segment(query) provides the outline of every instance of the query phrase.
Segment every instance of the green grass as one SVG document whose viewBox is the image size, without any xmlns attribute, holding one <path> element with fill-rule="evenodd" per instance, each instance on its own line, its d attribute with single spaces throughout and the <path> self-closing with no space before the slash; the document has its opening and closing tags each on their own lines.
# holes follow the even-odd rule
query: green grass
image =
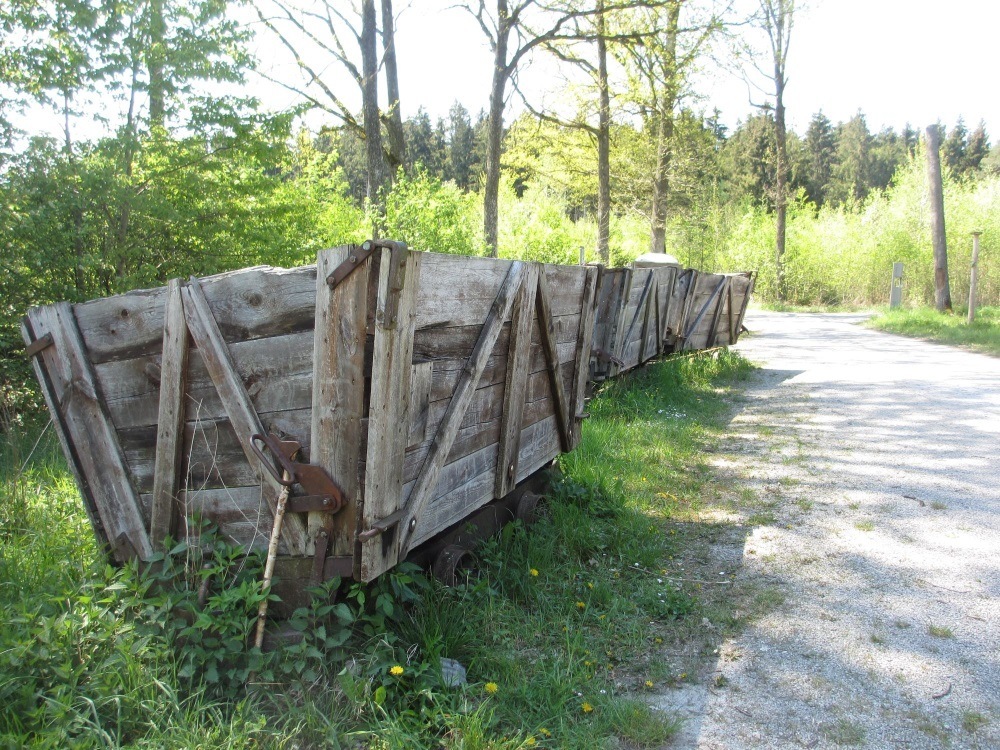
<svg viewBox="0 0 1000 750">
<path fill-rule="evenodd" d="M 188 572 L 189 589 L 104 565 L 50 428 L 26 462 L 36 432 L 8 433 L 0 461 L 0 747 L 325 747 L 510 749 L 547 748 L 661 747 L 677 731 L 677 720 L 648 706 L 646 696 L 695 678 L 691 662 L 672 662 L 670 652 L 712 652 L 706 638 L 718 639 L 746 621 L 746 611 L 775 605 L 763 592 L 750 592 L 761 602 L 739 604 L 727 585 L 702 585 L 696 566 L 709 560 L 708 546 L 723 530 L 701 521 L 699 513 L 718 491 L 703 450 L 718 443 L 732 408 L 728 394 L 752 369 L 739 355 L 723 352 L 659 363 L 604 386 L 591 403 L 580 447 L 560 460 L 562 472 L 531 528 L 513 524 L 479 550 L 476 570 L 465 584 L 448 589 L 402 566 L 366 589 L 357 585 L 293 618 L 306 640 L 270 659 L 244 651 L 257 575 L 239 551 L 216 549 L 214 560 L 221 581 L 202 610 L 189 610 L 202 562 Z M 465 688 L 446 688 L 439 672 L 440 657 L 456 658 L 468 669 Z M 705 617 L 717 626 L 709 634 L 701 624 Z"/>
<path fill-rule="evenodd" d="M 894 309 L 885 311 L 868 321 L 867 325 L 879 330 L 966 348 L 995 355 L 1000 355 L 1000 307 L 983 307 L 977 309 L 976 318 L 972 325 L 967 324 L 966 310 L 957 309 L 954 313 L 940 313 L 932 308 Z"/>
</svg>

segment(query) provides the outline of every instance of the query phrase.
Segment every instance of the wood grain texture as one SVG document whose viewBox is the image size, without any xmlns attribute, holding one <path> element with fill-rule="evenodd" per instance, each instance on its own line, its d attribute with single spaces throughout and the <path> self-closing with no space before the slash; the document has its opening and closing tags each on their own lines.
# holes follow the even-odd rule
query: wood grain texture
<svg viewBox="0 0 1000 750">
<path fill-rule="evenodd" d="M 226 341 L 241 341 L 312 329 L 315 303 L 315 265 L 291 269 L 255 267 L 207 277 L 200 280 L 206 299 L 219 316 L 219 328 Z M 89 358 L 95 365 L 103 362 L 157 354 L 161 347 L 166 288 L 142 290 L 76 305 L 76 312 Z"/>
<path fill-rule="evenodd" d="M 395 513 L 401 506 L 403 462 L 410 433 L 410 394 L 414 333 L 417 314 L 416 305 L 425 254 L 394 249 L 381 251 L 378 292 L 375 311 L 375 332 L 373 352 L 366 460 L 364 479 L 365 493 L 361 530 L 368 530 L 377 522 Z M 383 534 L 361 544 L 360 554 L 356 558 L 356 577 L 366 583 L 394 566 L 402 556 L 398 543 L 399 535 Z"/>
<path fill-rule="evenodd" d="M 122 561 L 133 558 L 148 559 L 153 551 L 140 508 L 138 495 L 134 489 L 116 433 L 104 406 L 71 306 L 67 302 L 29 310 L 27 317 L 31 332 L 36 339 L 50 333 L 54 343 L 40 352 L 35 359 L 44 369 L 51 388 L 50 409 L 61 418 L 67 444 L 71 446 L 75 464 L 100 517 L 102 526 L 117 560 Z"/>
<path fill-rule="evenodd" d="M 502 411 L 494 495 L 498 498 L 503 497 L 513 489 L 517 468 L 519 444 L 526 395 L 526 388 L 529 372 L 533 321 L 535 317 L 535 298 L 539 282 L 540 268 L 538 264 L 530 264 L 527 268 L 513 307 L 510 329 L 510 338 L 505 367 L 506 376 L 502 404 Z"/>
<path fill-rule="evenodd" d="M 272 475 L 260 466 L 259 460 L 251 447 L 251 437 L 264 431 L 246 388 L 236 372 L 220 329 L 198 280 L 193 277 L 183 289 L 184 310 L 189 332 L 202 355 L 247 460 L 262 483 L 264 496 L 273 514 L 282 487 Z M 285 545 L 296 554 L 306 554 L 308 540 L 305 521 L 297 514 L 287 514 L 280 531 Z"/>
<path fill-rule="evenodd" d="M 312 387 L 310 437 L 310 463 L 323 467 L 340 487 L 347 499 L 346 505 L 336 514 L 330 539 L 330 555 L 354 555 L 364 489 L 358 468 L 362 457 L 362 421 L 365 417 L 365 348 L 367 324 L 369 275 L 372 264 L 371 257 L 332 290 L 326 282 L 327 277 L 357 249 L 354 245 L 320 252 L 317 259 L 315 321 L 312 363 Z M 312 513 L 308 519 L 309 536 L 313 539 L 323 526 L 323 514 Z"/>
<path fill-rule="evenodd" d="M 563 451 L 567 452 L 572 449 L 572 427 L 570 411 L 562 376 L 561 367 L 557 351 L 557 339 L 551 312 L 549 279 L 547 272 L 549 267 L 545 267 L 538 277 L 538 288 L 536 296 L 536 307 L 543 348 L 545 352 L 547 369 L 549 374 L 556 417 Z"/>
<path fill-rule="evenodd" d="M 431 498 L 437 486 L 441 470 L 445 463 L 477 385 L 505 321 L 509 316 L 515 299 L 527 270 L 526 264 L 516 261 L 510 264 L 506 276 L 495 297 L 493 305 L 482 327 L 480 336 L 469 358 L 464 375 L 457 385 L 447 411 L 438 429 L 420 474 L 407 501 L 406 510 L 398 535 L 400 556 L 411 547 L 411 536 L 425 505 Z"/>
<path fill-rule="evenodd" d="M 150 525 L 150 539 L 155 549 L 163 549 L 166 540 L 175 536 L 178 516 L 183 515 L 183 501 L 181 495 L 183 487 L 183 460 L 186 382 L 188 351 L 188 332 L 184 314 L 180 279 L 173 279 L 168 283 L 166 307 L 164 317 L 162 365 L 160 372 L 160 389 L 158 403 L 158 426 L 157 430 Z"/>
<path fill-rule="evenodd" d="M 581 322 L 578 330 L 572 384 L 569 388 L 572 423 L 571 446 L 574 450 L 580 441 L 583 416 L 585 407 L 586 387 L 590 371 L 591 350 L 594 334 L 596 295 L 599 272 L 599 268 L 589 267 L 587 272 L 581 297 Z"/>
</svg>

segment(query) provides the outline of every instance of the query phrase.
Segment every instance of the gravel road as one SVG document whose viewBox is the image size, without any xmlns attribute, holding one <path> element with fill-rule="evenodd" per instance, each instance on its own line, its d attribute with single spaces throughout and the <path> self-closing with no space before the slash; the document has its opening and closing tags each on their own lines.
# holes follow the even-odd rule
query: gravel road
<svg viewBox="0 0 1000 750">
<path fill-rule="evenodd" d="M 656 705 L 685 717 L 684 727 L 671 748 L 1000 748 L 1000 359 L 871 331 L 859 325 L 864 316 L 848 314 L 782 314 L 751 311 L 739 350 L 761 366 L 715 465 L 742 493 L 726 519 L 745 530 L 740 549 L 718 547 L 719 557 L 732 557 L 738 586 L 776 593 L 776 604 L 737 637 L 723 642 L 696 682 L 658 696 Z"/>
</svg>

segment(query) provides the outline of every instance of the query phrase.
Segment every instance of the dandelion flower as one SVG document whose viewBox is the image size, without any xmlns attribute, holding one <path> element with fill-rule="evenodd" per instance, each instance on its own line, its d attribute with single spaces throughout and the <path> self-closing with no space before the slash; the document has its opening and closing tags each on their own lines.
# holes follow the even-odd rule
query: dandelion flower
<svg viewBox="0 0 1000 750">
<path fill-rule="evenodd" d="M 529 572 L 532 577 L 537 577 L 539 576 L 539 572 L 536 568 L 531 568 Z"/>
<path fill-rule="evenodd" d="M 497 693 L 498 689 L 498 685 L 493 682 L 488 682 L 484 687 L 484 691 L 489 695 L 493 695 Z"/>
<path fill-rule="evenodd" d="M 650 680 L 646 680 L 644 685 L 648 688 L 652 688 L 654 687 L 654 683 Z"/>
<path fill-rule="evenodd" d="M 544 727 L 540 727 L 538 731 L 541 735 L 547 738 L 547 737 L 551 737 L 551 731 Z"/>
<path fill-rule="evenodd" d="M 526 746 L 531 747 L 536 745 L 536 741 L 535 737 L 531 736 L 529 736 L 525 742 Z"/>
<path fill-rule="evenodd" d="M 592 705 L 587 702 L 584 702 L 581 707 L 581 710 L 585 713 L 589 713 L 593 711 L 594 710 Z"/>
<path fill-rule="evenodd" d="M 394 676 L 401 676 L 404 672 L 404 668 L 399 665 L 394 665 L 390 670 L 390 674 Z"/>
<path fill-rule="evenodd" d="M 583 601 L 577 601 L 576 603 L 576 607 L 581 610 L 585 609 L 586 605 Z"/>
<path fill-rule="evenodd" d="M 594 583 L 592 582 L 588 582 L 587 584 L 587 588 L 590 589 L 594 589 Z"/>
</svg>

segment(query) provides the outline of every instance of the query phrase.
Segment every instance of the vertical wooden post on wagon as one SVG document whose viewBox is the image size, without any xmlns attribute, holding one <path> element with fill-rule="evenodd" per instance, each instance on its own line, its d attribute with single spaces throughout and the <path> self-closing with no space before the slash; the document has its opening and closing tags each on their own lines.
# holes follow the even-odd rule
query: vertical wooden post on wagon
<svg viewBox="0 0 1000 750">
<path fill-rule="evenodd" d="M 973 246 L 971 266 L 969 299 L 967 323 L 972 325 L 975 316 L 979 252 L 981 231 L 972 231 Z"/>
<path fill-rule="evenodd" d="M 890 295 L 890 308 L 897 308 L 901 306 L 902 302 L 903 274 L 903 262 L 893 262 L 893 268 Z"/>
</svg>

